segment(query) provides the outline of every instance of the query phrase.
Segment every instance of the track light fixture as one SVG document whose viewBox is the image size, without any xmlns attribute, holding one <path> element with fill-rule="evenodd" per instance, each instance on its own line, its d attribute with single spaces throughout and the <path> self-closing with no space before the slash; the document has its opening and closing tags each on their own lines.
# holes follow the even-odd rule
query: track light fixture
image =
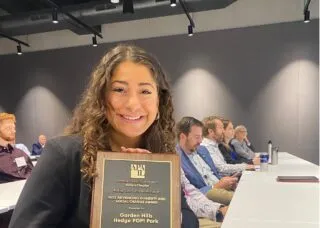
<svg viewBox="0 0 320 228">
<path fill-rule="evenodd" d="M 123 11 L 124 15 L 126 13 L 132 13 L 133 15 L 134 11 L 133 0 L 124 0 L 123 3 Z"/>
<path fill-rule="evenodd" d="M 96 35 L 95 34 L 92 38 L 92 45 L 93 47 L 97 47 L 98 46 L 97 41 Z"/>
<path fill-rule="evenodd" d="M 189 10 L 187 6 L 187 5 L 184 0 L 179 0 L 179 3 L 181 6 L 189 21 L 188 30 L 188 36 L 193 36 L 193 28 L 195 28 L 195 24 L 189 12 Z"/>
<path fill-rule="evenodd" d="M 23 42 L 23 41 L 10 36 L 1 32 L 0 33 L 0 37 L 3 37 L 13 41 L 17 43 L 18 44 L 17 49 L 17 53 L 18 55 L 22 55 L 22 51 L 21 44 L 27 47 L 29 47 L 31 46 L 27 43 Z"/>
<path fill-rule="evenodd" d="M 309 5 L 311 1 L 312 0 L 306 0 L 304 8 L 304 23 L 309 23 L 310 21 L 310 16 Z"/>
<path fill-rule="evenodd" d="M 20 44 L 20 42 L 17 47 L 17 55 L 22 55 L 23 53 L 22 52 L 22 48 Z"/>
<path fill-rule="evenodd" d="M 304 23 L 309 23 L 310 21 L 310 11 L 308 10 L 304 12 Z"/>
<path fill-rule="evenodd" d="M 170 0 L 170 5 L 171 7 L 175 7 L 176 5 L 176 0 Z"/>
<path fill-rule="evenodd" d="M 188 35 L 189 37 L 193 36 L 193 29 L 192 25 L 188 25 Z"/>
<path fill-rule="evenodd" d="M 46 2 L 48 6 L 49 6 L 56 11 L 66 16 L 75 22 L 80 25 L 88 31 L 93 34 L 100 37 L 101 38 L 103 38 L 103 36 L 94 28 L 85 23 L 81 20 L 71 14 L 67 11 L 66 11 L 57 4 L 53 1 L 55 0 L 42 0 Z"/>
<path fill-rule="evenodd" d="M 53 9 L 52 14 L 52 23 L 56 24 L 59 23 L 58 18 L 58 14 L 57 9 Z"/>
</svg>

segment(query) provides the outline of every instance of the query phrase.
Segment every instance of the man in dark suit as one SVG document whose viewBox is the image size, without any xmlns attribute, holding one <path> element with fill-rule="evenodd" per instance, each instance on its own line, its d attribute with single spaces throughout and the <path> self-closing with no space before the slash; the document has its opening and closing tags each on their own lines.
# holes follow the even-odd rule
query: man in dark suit
<svg viewBox="0 0 320 228">
<path fill-rule="evenodd" d="M 34 143 L 32 146 L 32 154 L 30 155 L 41 155 L 42 152 L 44 147 L 45 147 L 46 141 L 46 136 L 44 135 L 40 135 L 38 138 L 38 142 Z"/>
</svg>

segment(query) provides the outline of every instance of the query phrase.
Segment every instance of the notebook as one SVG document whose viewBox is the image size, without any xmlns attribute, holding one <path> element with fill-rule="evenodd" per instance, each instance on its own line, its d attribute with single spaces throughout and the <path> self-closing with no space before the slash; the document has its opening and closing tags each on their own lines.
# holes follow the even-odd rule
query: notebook
<svg viewBox="0 0 320 228">
<path fill-rule="evenodd" d="M 317 177 L 313 176 L 278 176 L 277 179 L 278 182 L 301 182 L 314 183 L 318 183 L 319 181 L 319 179 Z"/>
</svg>

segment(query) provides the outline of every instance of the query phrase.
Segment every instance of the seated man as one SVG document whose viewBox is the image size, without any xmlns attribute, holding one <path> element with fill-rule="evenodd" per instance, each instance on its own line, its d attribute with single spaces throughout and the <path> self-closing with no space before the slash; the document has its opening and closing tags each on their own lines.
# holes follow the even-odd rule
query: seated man
<svg viewBox="0 0 320 228">
<path fill-rule="evenodd" d="M 230 141 L 230 146 L 234 148 L 234 150 L 237 154 L 237 155 L 246 159 L 251 159 L 251 160 L 255 158 L 255 154 L 253 150 L 254 149 L 253 147 L 247 138 L 247 130 L 244 125 L 240 125 L 235 128 L 235 138 Z"/>
<path fill-rule="evenodd" d="M 200 221 L 200 227 L 206 227 L 217 228 L 221 226 L 221 223 L 227 211 L 228 207 L 224 205 L 211 201 L 196 188 L 192 185 L 186 177 L 183 170 L 181 170 L 181 185 L 182 189 L 185 193 L 185 197 L 189 206 L 196 215 L 196 216 L 200 218 L 199 223 Z"/>
<path fill-rule="evenodd" d="M 34 143 L 32 146 L 32 155 L 41 155 L 42 152 L 44 147 L 45 147 L 46 141 L 46 136 L 44 135 L 40 135 L 38 138 L 38 142 Z"/>
<path fill-rule="evenodd" d="M 201 144 L 207 148 L 210 154 L 212 159 L 218 170 L 222 175 L 231 175 L 235 173 L 240 173 L 245 170 L 253 170 L 255 169 L 254 165 L 249 165 L 245 163 L 239 164 L 228 164 L 225 160 L 219 148 L 219 145 L 223 140 L 224 127 L 221 118 L 213 116 L 205 117 L 203 121 L 204 126 L 203 130 L 204 138 Z"/>
<path fill-rule="evenodd" d="M 33 166 L 31 161 L 29 157 L 24 152 L 19 149 L 13 147 L 10 143 L 15 141 L 15 116 L 12 114 L 4 113 L 0 113 L 0 183 L 8 182 L 18 180 L 25 179 L 29 177 L 31 173 Z"/>
<path fill-rule="evenodd" d="M 199 222 L 195 214 L 194 213 L 187 204 L 185 196 L 184 191 L 181 190 L 181 228 L 199 228 Z"/>
<path fill-rule="evenodd" d="M 237 177 L 221 177 L 214 164 L 208 151 L 204 146 L 200 146 L 202 139 L 202 129 L 203 125 L 202 122 L 192 117 L 184 117 L 177 125 L 177 136 L 179 141 L 176 147 L 177 152 L 180 156 L 182 169 L 184 170 L 186 176 L 192 185 L 193 185 L 209 198 L 215 202 L 221 203 L 228 206 L 233 196 L 232 190 L 234 190 L 237 184 Z"/>
</svg>

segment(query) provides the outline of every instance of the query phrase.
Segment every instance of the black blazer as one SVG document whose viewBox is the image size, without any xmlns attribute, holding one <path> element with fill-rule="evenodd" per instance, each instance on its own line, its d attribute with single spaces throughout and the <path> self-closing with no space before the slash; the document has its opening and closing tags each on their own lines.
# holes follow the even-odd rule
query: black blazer
<svg viewBox="0 0 320 228">
<path fill-rule="evenodd" d="M 232 159 L 231 152 L 231 150 L 227 149 L 225 145 L 221 144 L 219 144 L 219 149 L 221 152 L 225 160 L 228 164 L 240 164 L 242 163 L 253 164 L 252 160 L 248 159 L 238 156 L 236 160 Z M 232 145 L 228 145 L 231 147 L 232 149 Z"/>
</svg>

